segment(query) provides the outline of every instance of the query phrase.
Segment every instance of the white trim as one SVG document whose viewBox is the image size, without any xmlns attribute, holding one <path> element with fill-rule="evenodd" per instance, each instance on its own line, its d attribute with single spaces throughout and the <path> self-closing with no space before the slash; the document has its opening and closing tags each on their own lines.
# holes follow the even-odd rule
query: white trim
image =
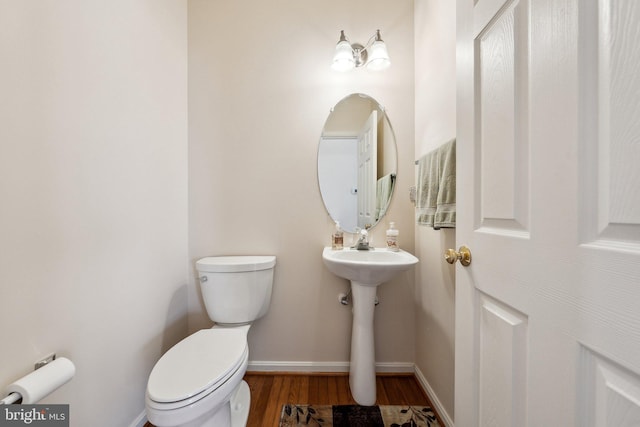
<svg viewBox="0 0 640 427">
<path fill-rule="evenodd" d="M 398 362 L 386 362 L 382 363 L 376 363 L 376 373 L 414 373 L 415 367 L 414 363 Z"/>
<path fill-rule="evenodd" d="M 451 417 L 447 412 L 442 404 L 438 399 L 436 394 L 420 370 L 416 365 L 415 367 L 415 375 L 419 383 L 422 387 L 433 405 L 435 410 L 438 414 L 442 420 L 445 425 L 444 427 L 456 427 Z"/>
<path fill-rule="evenodd" d="M 249 361 L 247 371 L 260 372 L 348 372 L 349 368 L 349 362 L 327 362 L 277 361 Z"/>
<path fill-rule="evenodd" d="M 254 372 L 317 372 L 328 372 L 332 373 L 337 372 L 349 372 L 349 362 L 323 362 L 301 361 L 250 361 L 247 370 Z M 414 364 L 406 362 L 387 362 L 376 364 L 376 372 L 385 373 L 415 373 Z"/>
<path fill-rule="evenodd" d="M 146 412 L 143 410 L 141 414 L 138 415 L 130 425 L 129 427 L 144 427 L 145 423 L 148 421 L 146 417 Z"/>
</svg>

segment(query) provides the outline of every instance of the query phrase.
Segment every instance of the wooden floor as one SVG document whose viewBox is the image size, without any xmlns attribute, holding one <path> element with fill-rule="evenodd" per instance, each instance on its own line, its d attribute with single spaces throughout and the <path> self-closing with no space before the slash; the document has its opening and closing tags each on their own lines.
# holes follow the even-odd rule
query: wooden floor
<svg viewBox="0 0 640 427">
<path fill-rule="evenodd" d="M 278 427 L 282 405 L 287 403 L 324 405 L 331 404 L 356 404 L 349 391 L 348 374 L 314 374 L 282 373 L 255 373 L 249 372 L 244 376 L 251 390 L 251 405 L 247 427 Z M 386 374 L 376 376 L 377 398 L 376 405 L 432 405 L 413 375 L 409 374 L 391 375 Z M 153 427 L 149 422 L 144 427 Z M 440 419 L 440 425 L 444 425 Z"/>
</svg>

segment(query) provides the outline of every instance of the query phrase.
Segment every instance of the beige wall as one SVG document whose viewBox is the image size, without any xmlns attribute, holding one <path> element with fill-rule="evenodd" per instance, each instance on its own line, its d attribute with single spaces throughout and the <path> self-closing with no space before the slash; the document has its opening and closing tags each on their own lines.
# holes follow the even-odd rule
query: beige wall
<svg viewBox="0 0 640 427">
<path fill-rule="evenodd" d="M 397 138 L 399 166 L 397 189 L 388 218 L 398 223 L 402 248 L 413 251 L 413 214 L 406 190 L 413 183 L 414 125 L 413 2 L 373 0 L 308 2 L 241 0 L 230 2 L 195 0 L 189 1 L 189 47 L 190 217 L 189 234 L 191 266 L 201 256 L 227 254 L 275 254 L 278 258 L 270 313 L 252 327 L 249 337 L 252 361 L 298 366 L 307 361 L 314 367 L 337 362 L 341 367 L 348 360 L 352 310 L 338 303 L 338 294 L 349 289 L 346 281 L 332 275 L 322 264 L 321 251 L 328 244 L 333 225 L 325 210 L 318 189 L 316 168 L 318 140 L 330 108 L 351 92 L 368 93 L 386 107 Z M 408 273 L 379 288 L 380 304 L 376 310 L 377 361 L 387 363 L 414 363 L 413 273 Z M 390 69 L 376 73 L 361 69 L 344 74 L 331 71 L 330 62 L 342 28 L 353 42 L 364 43 L 379 28 L 394 61 Z M 189 288 L 189 325 L 191 331 L 210 326 L 193 276 Z M 373 232 L 375 245 L 384 245 L 385 219 Z"/>
<path fill-rule="evenodd" d="M 73 426 L 127 426 L 142 412 L 147 376 L 161 353 L 186 333 L 187 221 L 187 21 L 185 1 L 170 0 L 112 0 L 104 3 L 69 0 L 29 2 L 14 0 L 0 3 L 0 54 L 2 61 L 0 84 L 0 321 L 0 389 L 32 370 L 34 362 L 51 352 L 70 358 L 78 368 L 75 378 L 42 403 L 70 403 Z"/>
<path fill-rule="evenodd" d="M 454 387 L 454 292 L 455 269 L 443 260 L 443 254 L 446 249 L 455 247 L 455 230 L 449 229 L 436 230 L 416 226 L 416 252 L 421 261 L 417 270 L 415 296 L 417 306 L 416 315 L 416 366 L 428 384 L 447 416 L 453 417 Z M 456 121 L 455 108 L 456 84 L 455 33 L 455 2 L 448 0 L 415 0 L 416 110 L 415 153 L 416 159 L 455 137 Z"/>
</svg>

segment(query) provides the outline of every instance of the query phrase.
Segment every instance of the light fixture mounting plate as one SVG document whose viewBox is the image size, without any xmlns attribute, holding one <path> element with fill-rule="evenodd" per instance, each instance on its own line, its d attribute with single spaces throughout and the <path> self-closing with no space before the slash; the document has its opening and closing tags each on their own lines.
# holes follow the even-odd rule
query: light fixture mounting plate
<svg viewBox="0 0 640 427">
<path fill-rule="evenodd" d="M 354 56 L 355 64 L 356 67 L 360 67 L 366 64 L 368 56 L 367 50 L 364 47 L 364 46 L 358 43 L 355 43 L 351 45 L 353 52 Z"/>
</svg>

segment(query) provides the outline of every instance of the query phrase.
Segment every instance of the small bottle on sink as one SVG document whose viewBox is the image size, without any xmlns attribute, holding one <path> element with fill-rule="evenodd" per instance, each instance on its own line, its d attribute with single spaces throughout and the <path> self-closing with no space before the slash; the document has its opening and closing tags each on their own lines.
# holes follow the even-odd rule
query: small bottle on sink
<svg viewBox="0 0 640 427">
<path fill-rule="evenodd" d="M 335 250 L 341 250 L 343 249 L 344 237 L 343 230 L 341 229 L 339 221 L 335 221 L 335 230 L 333 234 L 332 235 L 332 249 Z"/>
<path fill-rule="evenodd" d="M 390 251 L 399 251 L 398 240 L 399 231 L 395 227 L 395 222 L 390 222 L 389 228 L 386 232 L 387 249 Z"/>
</svg>

